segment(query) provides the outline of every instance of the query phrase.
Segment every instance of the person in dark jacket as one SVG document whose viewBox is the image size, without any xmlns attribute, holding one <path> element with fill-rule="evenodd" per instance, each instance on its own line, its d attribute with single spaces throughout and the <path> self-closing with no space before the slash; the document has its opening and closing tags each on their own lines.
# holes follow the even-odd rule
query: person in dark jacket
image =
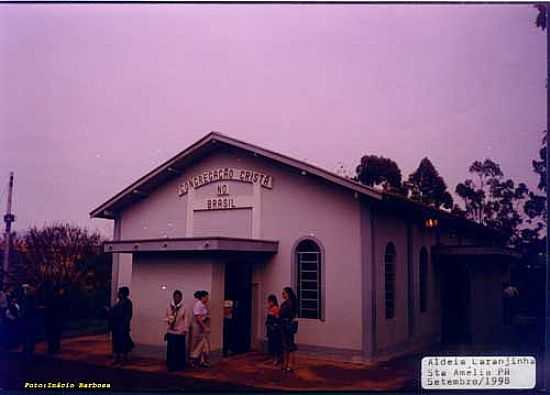
<svg viewBox="0 0 550 395">
<path fill-rule="evenodd" d="M 296 321 L 297 313 L 297 298 L 291 287 L 285 287 L 282 292 L 282 296 L 284 300 L 279 309 L 279 316 L 281 328 L 281 332 L 283 353 L 283 362 L 282 369 L 286 372 L 292 372 L 295 368 L 295 352 L 297 349 L 294 338 L 297 331 L 298 322 Z"/>
<path fill-rule="evenodd" d="M 48 341 L 48 353 L 53 354 L 58 353 L 60 349 L 60 342 L 64 318 L 64 309 L 66 304 L 65 297 L 65 289 L 61 286 L 57 285 L 52 287 L 47 291 L 46 300 L 45 321 L 47 341 Z"/>
<path fill-rule="evenodd" d="M 268 342 L 268 352 L 272 360 L 273 365 L 277 365 L 281 363 L 282 355 L 281 333 L 279 315 L 279 307 L 276 295 L 272 294 L 268 296 L 267 304 L 266 330 Z"/>
<path fill-rule="evenodd" d="M 20 327 L 21 321 L 21 307 L 16 294 L 14 293 L 8 295 L 8 304 L 7 308 L 5 312 L 5 337 L 4 346 L 8 351 L 20 345 L 21 343 L 21 331 Z"/>
<path fill-rule="evenodd" d="M 39 330 L 39 311 L 37 307 L 35 291 L 30 285 L 25 284 L 23 287 L 23 294 L 21 306 L 21 311 L 20 326 L 23 343 L 23 356 L 28 359 L 33 355 Z"/>
<path fill-rule="evenodd" d="M 128 353 L 134 348 L 134 344 L 130 336 L 130 324 L 132 317 L 132 303 L 129 297 L 129 287 L 121 287 L 118 291 L 118 302 L 111 308 L 109 316 L 109 325 L 112 336 L 112 347 L 114 359 L 112 364 L 120 364 L 128 361 Z"/>
</svg>

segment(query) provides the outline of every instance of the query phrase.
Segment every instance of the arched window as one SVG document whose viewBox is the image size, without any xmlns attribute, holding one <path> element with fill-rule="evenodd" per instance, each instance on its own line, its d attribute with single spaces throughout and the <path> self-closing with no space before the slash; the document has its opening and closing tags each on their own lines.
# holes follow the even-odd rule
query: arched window
<svg viewBox="0 0 550 395">
<path fill-rule="evenodd" d="M 420 252 L 419 267 L 419 276 L 420 308 L 420 312 L 427 312 L 428 282 L 428 253 L 426 248 L 423 246 Z"/>
<path fill-rule="evenodd" d="M 385 319 L 391 319 L 394 317 L 395 309 L 395 263 L 396 255 L 394 243 L 389 242 L 385 249 L 384 266 L 385 292 Z"/>
<path fill-rule="evenodd" d="M 321 289 L 321 266 L 322 254 L 319 245 L 313 240 L 307 239 L 301 241 L 296 247 L 295 252 L 296 256 L 297 274 L 298 312 L 298 316 L 302 318 L 321 319 Z"/>
</svg>

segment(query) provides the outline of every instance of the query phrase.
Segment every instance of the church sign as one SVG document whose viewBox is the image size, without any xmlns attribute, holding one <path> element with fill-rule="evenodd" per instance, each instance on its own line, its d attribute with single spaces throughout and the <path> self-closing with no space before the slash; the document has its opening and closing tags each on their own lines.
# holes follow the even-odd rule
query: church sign
<svg viewBox="0 0 550 395">
<path fill-rule="evenodd" d="M 209 170 L 188 178 L 178 187 L 178 195 L 182 196 L 187 194 L 190 188 L 197 189 L 208 184 L 216 182 L 234 181 L 257 184 L 265 188 L 272 189 L 273 179 L 271 175 L 267 175 L 263 173 L 247 169 L 231 168 L 219 168 L 217 169 Z M 218 196 L 223 194 L 218 191 Z"/>
</svg>

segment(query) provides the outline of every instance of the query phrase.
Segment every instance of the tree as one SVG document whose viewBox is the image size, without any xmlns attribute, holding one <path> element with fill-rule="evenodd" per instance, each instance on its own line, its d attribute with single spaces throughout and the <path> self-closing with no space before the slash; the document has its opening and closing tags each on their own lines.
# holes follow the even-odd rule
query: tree
<svg viewBox="0 0 550 395">
<path fill-rule="evenodd" d="M 522 232 L 520 228 L 523 223 L 522 209 L 530 192 L 524 183 L 520 183 L 516 186 L 513 180 L 505 179 L 499 165 L 488 158 L 484 162 L 476 161 L 469 167 L 469 172 L 476 176 L 477 180 L 468 179 L 456 186 L 456 193 L 464 200 L 465 208 L 465 217 L 474 221 L 499 230 L 507 236 L 511 245 L 521 244 Z"/>
<path fill-rule="evenodd" d="M 538 9 L 538 14 L 535 23 L 537 27 L 542 29 L 543 30 L 547 29 L 546 28 L 547 22 L 547 17 L 546 13 L 545 4 L 537 4 L 533 6 Z"/>
<path fill-rule="evenodd" d="M 87 266 L 90 261 L 101 253 L 102 240 L 98 233 L 90 233 L 85 229 L 68 224 L 56 224 L 39 229 L 33 226 L 23 237 L 24 253 L 27 264 L 28 273 L 32 282 L 38 285 L 46 281 L 54 284 L 65 285 L 81 285 L 89 272 Z"/>
<path fill-rule="evenodd" d="M 442 207 L 449 210 L 453 207 L 453 198 L 447 190 L 447 186 L 444 180 L 439 174 L 430 160 L 426 156 L 420 163 L 416 171 L 409 175 L 407 186 L 410 192 L 410 198 L 428 205 L 438 208 Z"/>
<path fill-rule="evenodd" d="M 363 184 L 369 186 L 380 186 L 386 189 L 402 190 L 402 174 L 396 162 L 388 158 L 374 155 L 366 155 L 361 158 L 360 164 L 356 167 L 356 179 Z"/>
<path fill-rule="evenodd" d="M 539 151 L 539 160 L 533 160 L 532 163 L 533 170 L 539 177 L 538 189 L 543 193 L 538 195 L 534 192 L 529 192 L 529 199 L 525 202 L 524 211 L 528 218 L 527 222 L 535 226 L 535 229 L 530 229 L 525 232 L 525 238 L 533 241 L 539 238 L 541 232 L 547 225 L 547 181 L 547 168 L 546 163 L 548 133 L 544 132 L 542 140 L 542 146 Z"/>
</svg>

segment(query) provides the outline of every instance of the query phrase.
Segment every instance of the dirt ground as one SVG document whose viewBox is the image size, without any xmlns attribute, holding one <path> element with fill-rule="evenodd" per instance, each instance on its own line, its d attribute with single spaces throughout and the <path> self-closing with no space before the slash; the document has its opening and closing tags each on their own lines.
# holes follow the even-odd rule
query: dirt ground
<svg viewBox="0 0 550 395">
<path fill-rule="evenodd" d="M 223 359 L 210 368 L 188 369 L 182 372 L 172 373 L 167 372 L 163 360 L 137 355 L 132 356 L 128 364 L 122 367 L 110 367 L 110 344 L 106 335 L 98 335 L 66 339 L 62 342 L 62 352 L 55 357 L 50 357 L 45 354 L 46 345 L 41 343 L 37 347 L 36 355 L 30 364 L 26 364 L 17 353 L 4 354 L 0 360 L 0 370 L 10 374 L 0 374 L 0 386 L 5 390 L 22 390 L 26 381 L 42 382 L 47 381 L 78 381 L 104 383 L 110 383 L 112 391 L 152 390 L 157 391 L 215 391 L 219 390 L 248 391 L 256 390 L 293 391 L 348 391 L 352 390 L 369 391 L 418 391 L 418 355 L 394 359 L 387 362 L 375 364 L 362 364 L 332 361 L 298 355 L 296 372 L 285 373 L 265 362 L 265 355 L 253 352 Z"/>
</svg>

